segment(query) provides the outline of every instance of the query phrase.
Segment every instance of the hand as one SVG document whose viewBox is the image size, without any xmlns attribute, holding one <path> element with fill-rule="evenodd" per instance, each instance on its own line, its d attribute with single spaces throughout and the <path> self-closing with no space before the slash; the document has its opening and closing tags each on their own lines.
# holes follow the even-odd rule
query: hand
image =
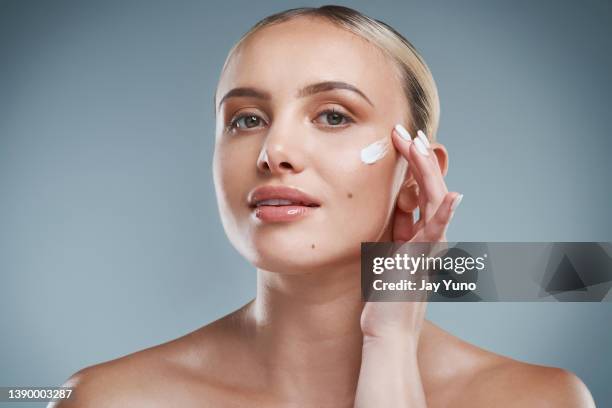
<svg viewBox="0 0 612 408">
<path fill-rule="evenodd" d="M 361 315 L 361 327 L 364 337 L 361 366 L 355 401 L 355 408 L 378 406 L 411 407 L 426 407 L 426 401 L 419 370 L 417 356 L 417 347 L 426 308 L 426 301 L 418 302 L 366 302 Z M 392 240 L 402 242 L 446 242 L 446 231 L 455 209 L 463 196 L 455 192 L 449 193 L 444 181 L 438 160 L 424 134 L 413 141 L 404 139 L 400 133 L 408 134 L 405 129 L 396 127 L 392 135 L 393 144 L 403 157 L 407 159 L 409 164 L 407 180 L 411 174 L 418 185 L 418 197 L 419 219 L 415 224 L 412 210 L 405 210 L 411 206 L 398 202 L 394 214 Z"/>
<path fill-rule="evenodd" d="M 454 208 L 458 205 L 462 197 L 460 193 L 449 193 L 442 174 L 438 159 L 424 133 L 419 130 L 419 135 L 414 141 L 408 136 L 408 140 L 402 138 L 396 126 L 392 134 L 392 140 L 394 145 L 399 152 L 409 163 L 407 179 L 407 183 L 411 183 L 410 173 L 418 186 L 418 194 L 419 220 L 415 224 L 413 211 L 401 210 L 399 201 L 395 211 L 393 225 L 393 241 L 428 242 L 446 242 L 446 230 L 454 212 Z M 399 131 L 408 135 L 403 127 Z M 458 200 L 452 209 L 453 200 Z M 405 207 L 414 207 L 409 205 Z"/>
<path fill-rule="evenodd" d="M 414 140 L 402 138 L 398 130 L 406 134 L 406 130 L 395 127 L 392 134 L 393 144 L 402 156 L 408 160 L 408 183 L 415 181 L 418 187 L 418 197 L 419 219 L 415 224 L 413 211 L 400 208 L 413 208 L 408 204 L 396 205 L 393 222 L 393 240 L 401 242 L 446 242 L 446 230 L 462 195 L 455 192 L 448 192 L 437 157 L 424 134 L 420 131 L 418 137 Z M 381 337 L 389 333 L 407 338 L 418 338 L 425 314 L 426 302 L 366 302 L 361 317 L 361 327 L 365 337 Z"/>
</svg>

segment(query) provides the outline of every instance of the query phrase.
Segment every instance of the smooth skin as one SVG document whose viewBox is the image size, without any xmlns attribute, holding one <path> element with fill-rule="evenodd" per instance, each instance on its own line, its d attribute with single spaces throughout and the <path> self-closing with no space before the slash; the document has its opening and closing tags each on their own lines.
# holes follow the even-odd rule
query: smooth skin
<svg viewBox="0 0 612 408">
<path fill-rule="evenodd" d="M 420 154 L 415 142 L 402 139 L 393 127 L 411 122 L 394 64 L 367 41 L 320 19 L 299 18 L 260 30 L 237 50 L 221 76 L 217 91 L 217 123 L 213 169 L 220 215 L 231 243 L 257 270 L 257 296 L 243 307 L 178 339 L 78 371 L 63 385 L 75 387 L 74 398 L 51 406 L 60 407 L 335 407 L 594 407 L 593 399 L 583 382 L 571 371 L 525 363 L 489 352 L 455 337 L 425 319 L 426 302 L 362 303 L 360 288 L 360 243 L 368 241 L 446 241 L 446 231 L 453 214 L 452 202 L 460 194 L 448 191 L 444 181 L 448 166 L 448 153 L 441 143 L 422 144 L 427 155 Z M 318 198 L 322 205 L 300 221 L 266 224 L 254 217 L 245 199 L 254 187 L 269 184 L 294 186 Z M 393 147 L 383 159 L 369 166 L 360 162 L 359 150 L 385 135 L 391 138 Z M 352 91 L 337 89 L 300 96 L 298 90 L 320 81 L 343 81 L 357 87 L 369 100 Z M 252 87 L 267 93 L 267 98 L 245 95 L 226 99 L 220 104 L 222 96 L 236 87 Z M 419 221 L 412 213 L 419 207 Z"/>
</svg>

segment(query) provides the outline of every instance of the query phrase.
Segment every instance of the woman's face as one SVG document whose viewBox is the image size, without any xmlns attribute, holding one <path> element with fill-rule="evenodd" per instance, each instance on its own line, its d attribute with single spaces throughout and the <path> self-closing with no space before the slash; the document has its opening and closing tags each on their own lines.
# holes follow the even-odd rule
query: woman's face
<svg viewBox="0 0 612 408">
<path fill-rule="evenodd" d="M 251 36 L 234 54 L 221 76 L 216 95 L 217 111 L 215 150 L 213 168 L 215 185 L 222 222 L 230 241 L 245 258 L 259 268 L 270 271 L 289 273 L 309 272 L 359 261 L 361 242 L 391 240 L 390 227 L 396 197 L 403 179 L 406 163 L 399 155 L 390 140 L 393 126 L 404 121 L 407 105 L 394 64 L 375 47 L 359 37 L 320 19 L 297 18 L 291 21 L 268 27 Z M 308 208 L 305 215 L 282 221 L 261 217 L 248 201 L 254 188 L 268 185 L 294 187 L 314 198 L 320 206 Z M 374 164 L 365 164 L 359 157 L 363 148 L 384 137 L 389 143 L 388 153 Z M 356 88 L 359 92 L 346 89 L 330 89 L 317 92 L 299 92 L 309 86 L 328 81 L 343 82 Z M 234 88 L 251 88 L 258 92 L 244 92 L 221 99 Z"/>
</svg>

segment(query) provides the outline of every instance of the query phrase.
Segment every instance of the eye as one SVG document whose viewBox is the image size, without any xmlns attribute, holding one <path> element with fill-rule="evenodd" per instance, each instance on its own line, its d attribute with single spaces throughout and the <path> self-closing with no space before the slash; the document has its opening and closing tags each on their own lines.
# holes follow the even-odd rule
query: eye
<svg viewBox="0 0 612 408">
<path fill-rule="evenodd" d="M 326 126 L 331 127 L 341 127 L 350 123 L 354 122 L 352 118 L 346 114 L 340 112 L 333 108 L 331 109 L 327 109 L 321 112 L 317 118 L 324 117 L 327 123 Z"/>
<path fill-rule="evenodd" d="M 257 127 L 264 122 L 259 116 L 251 113 L 246 113 L 241 115 L 240 115 L 231 120 L 227 127 L 228 130 L 239 129 L 251 129 Z"/>
</svg>

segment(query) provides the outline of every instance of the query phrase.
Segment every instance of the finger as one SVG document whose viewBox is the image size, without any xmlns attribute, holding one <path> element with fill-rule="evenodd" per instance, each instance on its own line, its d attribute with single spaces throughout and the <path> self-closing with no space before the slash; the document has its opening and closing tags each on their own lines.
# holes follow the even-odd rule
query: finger
<svg viewBox="0 0 612 408">
<path fill-rule="evenodd" d="M 409 134 L 405 128 L 398 124 L 394 128 L 392 132 L 392 139 L 393 143 L 396 148 L 405 159 L 410 163 L 409 151 L 412 144 L 412 139 Z"/>
<path fill-rule="evenodd" d="M 392 138 L 396 147 L 409 163 L 408 171 L 412 173 L 419 187 L 418 205 L 420 212 L 419 220 L 429 220 L 438 207 L 443 198 L 444 194 L 448 192 L 437 158 L 433 151 L 427 138 L 423 132 L 419 130 L 417 137 L 413 140 L 407 130 L 400 123 L 394 127 Z"/>
<path fill-rule="evenodd" d="M 422 174 L 420 170 L 416 165 L 419 158 L 415 145 L 409 133 L 402 126 L 398 124 L 394 129 L 392 138 L 398 150 L 409 162 L 407 175 L 408 174 L 412 174 L 419 188 L 419 192 L 417 196 L 417 201 L 419 209 L 419 221 L 427 219 L 425 216 L 427 211 L 428 196 L 424 188 L 424 183 Z"/>
<path fill-rule="evenodd" d="M 452 192 L 445 195 L 439 207 L 432 218 L 427 222 L 424 228 L 424 234 L 428 242 L 436 242 L 445 239 L 447 229 L 457 207 L 463 198 L 463 194 Z"/>
<path fill-rule="evenodd" d="M 411 152 L 414 148 L 414 144 L 412 139 L 409 133 L 402 126 L 398 124 L 393 130 L 392 135 L 392 139 L 393 143 L 396 148 L 400 153 L 408 162 L 408 166 L 407 170 L 406 179 L 408 179 L 408 175 L 412 173 L 418 185 L 419 184 L 418 180 L 421 176 L 415 166 L 414 160 L 414 156 Z"/>
<path fill-rule="evenodd" d="M 416 162 L 413 161 L 416 154 L 410 152 L 414 150 L 414 143 L 409 133 L 401 124 L 397 124 L 394 128 L 392 134 L 392 140 L 395 147 L 408 162 L 408 166 L 406 178 L 407 180 L 409 178 L 409 174 L 412 174 L 418 185 L 423 185 L 421 173 L 416 166 Z M 418 218 L 423 219 L 423 215 L 425 211 L 425 207 L 427 200 L 425 194 L 419 193 L 418 197 L 417 195 L 420 217 Z"/>
<path fill-rule="evenodd" d="M 423 132 L 419 131 L 419 136 L 413 140 L 414 147 L 410 150 L 413 166 L 413 174 L 418 175 L 417 181 L 419 184 L 419 188 L 425 199 L 423 211 L 423 218 L 427 221 L 431 218 L 438 208 L 448 190 L 445 183 L 441 170 L 436 157 L 430 144 Z"/>
</svg>

